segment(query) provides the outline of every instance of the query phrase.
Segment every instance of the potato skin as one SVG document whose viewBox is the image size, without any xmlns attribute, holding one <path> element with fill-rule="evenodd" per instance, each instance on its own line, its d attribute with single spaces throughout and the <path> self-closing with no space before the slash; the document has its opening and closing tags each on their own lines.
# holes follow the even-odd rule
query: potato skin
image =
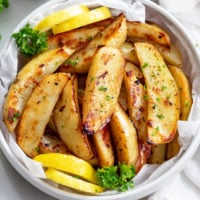
<svg viewBox="0 0 200 200">
<path fill-rule="evenodd" d="M 161 164 L 165 161 L 166 151 L 167 144 L 153 144 L 151 147 L 150 158 L 149 156 L 148 163 L 153 164 Z"/>
<path fill-rule="evenodd" d="M 182 69 L 175 66 L 169 66 L 169 69 L 177 84 L 179 90 L 180 98 L 180 120 L 187 120 L 191 109 L 192 103 L 192 97 L 190 85 L 188 80 Z M 167 149 L 166 158 L 169 159 L 173 157 L 179 152 L 180 146 L 178 140 L 178 130 L 173 141 L 168 144 L 167 145 Z"/>
<path fill-rule="evenodd" d="M 103 46 L 107 46 L 119 48 L 122 46 L 126 39 L 127 35 L 127 30 L 126 19 L 124 15 L 120 13 L 120 15 L 116 17 L 112 23 L 106 27 L 103 31 L 98 33 L 94 38 L 86 47 L 82 48 L 74 53 L 68 58 L 64 64 L 67 72 L 87 73 L 90 67 L 92 60 L 94 56 L 97 52 L 99 48 Z M 73 66 L 69 63 L 74 63 Z"/>
<path fill-rule="evenodd" d="M 127 27 L 128 27 L 127 31 L 127 35 L 130 37 L 134 37 L 146 40 L 150 40 L 161 45 L 168 47 L 170 47 L 170 38 L 167 32 L 157 25 L 148 23 L 144 23 L 131 21 L 127 21 Z"/>
<path fill-rule="evenodd" d="M 82 111 L 83 117 L 82 116 L 83 125 L 83 129 L 86 134 L 94 134 L 106 124 L 110 121 L 111 116 L 113 113 L 117 104 L 124 72 L 124 68 L 125 62 L 122 54 L 120 50 L 112 47 L 101 47 L 97 53 L 94 58 L 88 74 L 86 82 L 86 86 L 83 99 L 83 107 Z"/>
<path fill-rule="evenodd" d="M 135 47 L 138 58 L 140 62 L 140 67 L 143 72 L 147 89 L 148 101 L 147 127 L 148 133 L 148 141 L 151 143 L 158 144 L 167 143 L 173 140 L 177 129 L 177 123 L 179 118 L 180 108 L 180 101 L 179 92 L 176 83 L 169 70 L 162 57 L 153 45 L 146 43 L 135 43 Z"/>
<path fill-rule="evenodd" d="M 112 18 L 110 18 L 108 19 L 82 27 L 83 28 L 76 29 L 58 34 L 49 36 L 48 39 L 48 49 L 53 49 L 65 46 L 68 48 L 77 50 L 78 49 L 85 47 L 99 32 L 104 30 L 106 26 L 110 24 L 114 19 Z"/>
<path fill-rule="evenodd" d="M 28 156 L 33 157 L 37 155 L 39 151 L 37 151 L 41 138 L 44 133 L 46 126 L 47 125 L 52 112 L 66 83 L 68 80 L 68 75 L 63 73 L 56 73 L 54 74 L 45 76 L 44 78 L 35 89 L 31 95 L 25 107 L 22 115 L 20 119 L 19 125 L 17 131 L 17 140 L 18 144 L 22 149 Z"/>
<path fill-rule="evenodd" d="M 63 140 L 67 147 L 69 151 L 73 153 L 75 155 L 85 160 L 89 160 L 94 157 L 94 155 L 87 135 L 82 132 L 82 126 L 79 108 L 78 101 L 78 91 L 77 79 L 76 75 L 72 75 L 70 79 L 69 79 L 57 104 L 54 110 L 53 117 L 54 123 L 55 121 L 56 128 L 62 140 Z"/>
<path fill-rule="evenodd" d="M 112 116 L 110 121 L 111 135 L 116 153 L 116 157 L 118 161 L 122 163 L 131 164 L 135 165 L 139 154 L 138 146 L 137 135 L 136 131 L 130 119 L 129 118 L 119 105 L 117 104 L 115 111 Z"/>
<path fill-rule="evenodd" d="M 21 115 L 23 111 L 25 105 L 27 101 L 31 95 L 33 91 L 33 90 L 43 78 L 46 75 L 53 73 L 69 56 L 73 52 L 72 50 L 68 51 L 64 48 L 65 47 L 56 49 L 48 51 L 47 51 L 35 57 L 29 62 L 24 66 L 18 74 L 15 80 L 11 86 L 8 92 L 5 103 L 4 104 L 4 114 L 3 116 L 6 126 L 10 132 L 14 132 L 15 129 L 19 121 Z"/>
<path fill-rule="evenodd" d="M 146 142 L 148 138 L 147 131 L 147 100 L 145 99 L 146 93 L 146 91 L 142 81 L 144 81 L 143 73 L 140 70 L 140 69 L 131 63 L 127 62 L 125 68 L 124 78 L 124 82 L 127 94 L 128 106 L 129 115 L 137 131 L 138 137 L 138 139 L 144 142 Z"/>
<path fill-rule="evenodd" d="M 39 145 L 39 152 L 40 154 L 47 153 L 64 153 L 64 154 L 68 153 L 67 147 L 66 146 L 62 140 L 58 137 L 54 135 L 48 134 L 44 134 L 41 139 Z"/>
</svg>

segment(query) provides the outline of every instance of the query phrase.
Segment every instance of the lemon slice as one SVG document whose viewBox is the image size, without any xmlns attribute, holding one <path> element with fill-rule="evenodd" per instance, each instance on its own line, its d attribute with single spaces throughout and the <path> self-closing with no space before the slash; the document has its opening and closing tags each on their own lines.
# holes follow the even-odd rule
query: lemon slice
<svg viewBox="0 0 200 200">
<path fill-rule="evenodd" d="M 76 178 L 65 173 L 54 169 L 52 168 L 48 168 L 45 173 L 48 179 L 52 180 L 53 181 L 62 185 L 67 186 L 74 189 L 85 192 L 93 194 L 97 194 L 98 193 L 103 192 L 103 188 L 98 185 L 91 183 L 88 182 L 78 178 Z"/>
<path fill-rule="evenodd" d="M 96 178 L 95 174 L 96 172 L 94 169 L 88 162 L 81 159 L 75 156 L 71 155 L 64 154 L 58 153 L 47 153 L 45 154 L 41 154 L 35 157 L 34 160 L 42 163 L 43 167 L 47 167 L 56 169 L 67 172 L 71 174 L 79 176 L 86 180 L 90 181 L 91 182 L 96 183 Z"/>
<path fill-rule="evenodd" d="M 39 22 L 34 28 L 34 29 L 39 31 L 41 32 L 46 31 L 50 29 L 55 25 L 61 23 L 66 20 L 70 18 L 85 12 L 88 12 L 89 10 L 90 9 L 86 6 L 82 5 L 76 5 L 78 6 L 73 6 L 63 10 L 61 10 L 49 15 Z"/>
<path fill-rule="evenodd" d="M 52 29 L 54 34 L 58 34 L 59 33 L 64 32 L 77 28 L 90 24 L 96 22 L 106 19 L 110 17 L 111 17 L 111 13 L 109 9 L 106 7 L 102 6 L 102 7 L 97 8 L 89 11 L 89 12 L 84 13 L 71 18 L 59 24 L 55 25 Z"/>
</svg>

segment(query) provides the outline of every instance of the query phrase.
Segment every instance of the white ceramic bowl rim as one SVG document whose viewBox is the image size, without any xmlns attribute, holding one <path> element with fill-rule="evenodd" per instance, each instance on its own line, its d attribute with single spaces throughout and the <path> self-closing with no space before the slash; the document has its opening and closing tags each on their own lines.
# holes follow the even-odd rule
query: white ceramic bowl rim
<svg viewBox="0 0 200 200">
<path fill-rule="evenodd" d="M 200 134 L 195 135 L 190 145 L 187 150 L 183 154 L 173 167 L 169 169 L 166 173 L 162 174 L 160 177 L 148 184 L 123 193 L 111 195 L 103 196 L 94 196 L 71 193 L 67 192 L 51 186 L 47 183 L 42 180 L 32 176 L 28 170 L 27 170 L 13 154 L 10 149 L 3 135 L 0 133 L 0 146 L 4 154 L 13 167 L 14 167 L 19 174 L 34 186 L 45 193 L 56 198 L 61 199 L 66 199 L 70 198 L 75 199 L 95 199 L 99 200 L 124 199 L 127 197 L 131 197 L 132 200 L 144 197 L 154 192 L 160 188 L 165 182 L 170 181 L 171 178 L 184 167 L 184 163 L 186 163 L 194 154 L 197 149 L 200 142 Z M 149 0 L 140 0 L 144 5 L 154 10 L 167 19 L 173 23 L 176 27 L 184 36 L 188 43 L 188 48 L 192 51 L 191 53 L 193 54 L 200 66 L 200 62 L 196 51 L 192 43 L 193 43 L 188 33 L 181 23 L 177 20 L 170 14 L 159 6 Z M 38 8 L 25 18 L 20 24 L 24 24 L 27 18 L 31 18 L 31 16 L 38 12 L 42 7 L 52 3 L 48 2 Z M 9 40 L 5 44 L 0 53 L 0 55 L 5 48 Z M 20 25 L 15 28 L 18 29 Z"/>
</svg>

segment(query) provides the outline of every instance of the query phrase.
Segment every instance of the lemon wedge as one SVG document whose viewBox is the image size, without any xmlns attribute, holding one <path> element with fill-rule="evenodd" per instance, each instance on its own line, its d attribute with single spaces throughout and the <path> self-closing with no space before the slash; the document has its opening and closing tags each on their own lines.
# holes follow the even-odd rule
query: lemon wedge
<svg viewBox="0 0 200 200">
<path fill-rule="evenodd" d="M 50 29 L 57 24 L 61 23 L 66 20 L 77 15 L 81 14 L 89 11 L 89 8 L 87 6 L 81 5 L 75 5 L 77 6 L 72 6 L 66 9 L 58 11 L 54 13 L 49 15 L 39 22 L 34 28 L 34 29 L 39 31 L 41 32 L 46 31 Z"/>
<path fill-rule="evenodd" d="M 91 183 L 88 182 L 78 178 L 76 178 L 65 173 L 52 168 L 48 168 L 45 173 L 48 179 L 49 179 L 55 182 L 68 187 L 84 192 L 90 193 L 92 194 L 96 194 L 102 192 L 103 192 L 103 188 L 101 186 Z"/>
<path fill-rule="evenodd" d="M 56 25 L 52 28 L 53 34 L 57 34 L 63 32 L 64 32 L 77 28 L 90 24 L 96 22 L 106 19 L 110 17 L 111 17 L 111 13 L 109 9 L 106 7 L 102 6 L 97 8 L 81 14 L 71 18 L 61 23 Z"/>
<path fill-rule="evenodd" d="M 94 169 L 88 162 L 81 159 L 75 156 L 66 154 L 56 153 L 47 153 L 45 154 L 39 154 L 38 156 L 34 157 L 34 160 L 39 162 L 42 163 L 43 167 L 53 168 L 56 169 L 67 172 L 74 175 L 79 176 L 84 179 L 93 183 L 96 183 L 96 178 L 95 174 L 96 172 Z"/>
</svg>

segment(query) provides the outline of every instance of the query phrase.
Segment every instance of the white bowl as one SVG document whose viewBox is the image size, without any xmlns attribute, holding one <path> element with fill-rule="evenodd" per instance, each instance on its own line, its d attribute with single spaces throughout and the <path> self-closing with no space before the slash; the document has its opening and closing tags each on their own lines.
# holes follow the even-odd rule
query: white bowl
<svg viewBox="0 0 200 200">
<path fill-rule="evenodd" d="M 184 150 L 182 152 L 179 158 L 175 162 L 172 167 L 164 171 L 164 173 L 151 179 L 146 183 L 139 185 L 132 189 L 122 193 L 107 193 L 103 195 L 93 196 L 81 193 L 76 192 L 72 190 L 62 190 L 53 186 L 46 182 L 41 179 L 34 177 L 17 158 L 12 152 L 9 146 L 5 137 L 2 133 L 4 131 L 1 127 L 0 138 L 0 145 L 3 152 L 11 164 L 21 176 L 25 178 L 29 182 L 40 190 L 56 198 L 64 200 L 73 199 L 87 200 L 92 199 L 100 200 L 129 199 L 135 200 L 146 196 L 154 192 L 164 186 L 168 182 L 173 179 L 175 175 L 179 172 L 194 154 L 200 142 L 200 133 L 196 132 L 191 141 L 190 145 Z M 148 0 L 140 0 L 145 5 L 147 14 L 147 20 L 155 21 L 166 28 L 171 35 L 173 41 L 179 45 L 184 56 L 183 61 L 192 65 L 188 67 L 200 66 L 200 62 L 198 58 L 197 53 L 194 47 L 193 42 L 184 28 L 175 18 L 166 11 L 154 3 Z M 36 13 L 41 12 L 49 6 L 51 6 L 57 1 L 52 0 L 40 7 L 34 11 L 23 20 L 16 28 L 13 32 L 15 32 L 26 23 L 31 20 Z M 11 41 L 10 39 L 4 46 L 1 51 L 0 58 L 6 50 L 8 45 Z M 196 70 L 191 70 L 191 74 L 189 74 L 191 82 L 196 75 L 192 72 Z M 188 72 L 187 66 L 184 66 Z"/>
</svg>

